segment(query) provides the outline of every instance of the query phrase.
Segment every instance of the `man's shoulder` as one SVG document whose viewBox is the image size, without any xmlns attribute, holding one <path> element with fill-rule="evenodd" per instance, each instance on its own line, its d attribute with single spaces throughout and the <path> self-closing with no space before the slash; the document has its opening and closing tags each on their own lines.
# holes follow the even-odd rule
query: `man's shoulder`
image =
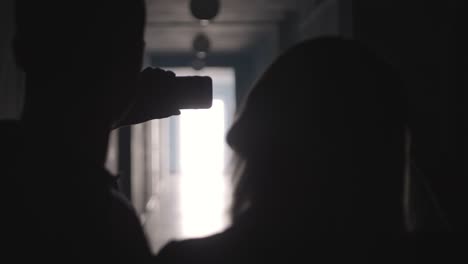
<svg viewBox="0 0 468 264">
<path fill-rule="evenodd" d="M 124 214 L 129 214 L 136 217 L 137 213 L 130 201 L 119 191 L 114 188 L 110 188 L 110 192 L 112 209 L 115 212 L 123 213 Z"/>
<path fill-rule="evenodd" d="M 21 160 L 20 156 L 22 153 L 24 148 L 23 141 L 23 135 L 21 126 L 19 122 L 14 120 L 0 120 L 0 174 L 4 174 L 8 175 L 11 173 L 15 172 Z M 12 176 L 10 177 L 4 177 L 4 180 L 9 181 L 13 181 L 17 179 Z M 11 186 L 11 182 L 6 184 Z M 11 191 L 14 188 L 10 188 Z"/>
<path fill-rule="evenodd" d="M 160 250 L 156 258 L 162 263 L 187 263 L 191 262 L 198 263 L 215 263 L 224 262 L 220 260 L 228 258 L 231 253 L 236 251 L 237 248 L 236 243 L 236 239 L 232 238 L 230 229 L 224 230 L 226 231 L 202 238 L 196 238 L 183 240 L 171 241 Z"/>
<path fill-rule="evenodd" d="M 6 146 L 14 146 L 20 142 L 18 142 L 22 137 L 22 130 L 20 122 L 16 120 L 0 120 L 0 139 L 2 143 L 2 149 Z"/>
<path fill-rule="evenodd" d="M 0 119 L 0 128 L 3 129 L 19 129 L 21 125 L 19 120 L 9 119 Z"/>
</svg>

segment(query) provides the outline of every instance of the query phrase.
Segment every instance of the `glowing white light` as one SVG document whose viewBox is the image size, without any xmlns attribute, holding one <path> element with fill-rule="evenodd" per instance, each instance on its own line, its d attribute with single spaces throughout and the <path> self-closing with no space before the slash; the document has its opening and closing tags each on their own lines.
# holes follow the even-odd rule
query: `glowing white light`
<svg viewBox="0 0 468 264">
<path fill-rule="evenodd" d="M 180 117 L 180 156 L 181 172 L 183 175 L 189 173 L 222 173 L 224 162 L 224 113 L 224 104 L 222 100 L 214 99 L 211 109 L 182 110 Z"/>
<path fill-rule="evenodd" d="M 226 220 L 224 216 L 226 201 L 226 188 L 225 177 L 223 177 L 224 163 L 224 154 L 225 108 L 222 100 L 214 99 L 212 109 L 194 110 L 183 110 L 180 116 L 180 158 L 181 170 L 180 195 L 181 223 L 182 235 L 185 237 L 196 237 L 208 235 L 214 231 L 220 231 L 225 225 Z"/>
</svg>

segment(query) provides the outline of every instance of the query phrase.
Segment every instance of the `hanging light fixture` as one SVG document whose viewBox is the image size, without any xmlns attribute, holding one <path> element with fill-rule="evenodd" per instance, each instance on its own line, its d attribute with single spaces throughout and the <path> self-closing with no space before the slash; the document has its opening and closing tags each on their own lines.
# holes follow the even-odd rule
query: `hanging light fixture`
<svg viewBox="0 0 468 264">
<path fill-rule="evenodd" d="M 210 51 L 211 47 L 211 43 L 209 38 L 203 33 L 199 33 L 194 37 L 192 45 L 194 51 L 197 52 L 202 52 L 207 53 Z"/>
<path fill-rule="evenodd" d="M 198 19 L 205 22 L 209 21 L 213 19 L 218 15 L 220 7 L 220 1 L 218 0 L 191 0 L 190 3 L 190 9 L 193 16 Z"/>
<path fill-rule="evenodd" d="M 192 61 L 192 67 L 193 69 L 198 71 L 203 69 L 206 65 L 206 62 L 202 59 L 197 58 Z"/>
<path fill-rule="evenodd" d="M 205 59 L 207 57 L 207 53 L 202 51 L 198 51 L 200 52 L 196 52 L 196 54 L 195 54 L 198 59 Z"/>
<path fill-rule="evenodd" d="M 206 63 L 205 64 L 205 60 L 209 53 L 211 49 L 211 44 L 210 40 L 207 35 L 203 33 L 199 33 L 194 37 L 192 45 L 193 50 L 195 54 L 195 58 L 192 63 L 192 67 L 196 70 L 200 70 L 204 68 Z"/>
</svg>

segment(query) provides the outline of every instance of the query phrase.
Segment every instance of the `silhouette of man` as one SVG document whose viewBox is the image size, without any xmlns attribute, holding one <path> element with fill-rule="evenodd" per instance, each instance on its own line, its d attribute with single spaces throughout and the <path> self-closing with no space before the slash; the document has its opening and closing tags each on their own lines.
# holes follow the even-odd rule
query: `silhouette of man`
<svg viewBox="0 0 468 264">
<path fill-rule="evenodd" d="M 14 181 L 11 187 L 16 197 L 13 234 L 11 238 L 12 254 L 22 263 L 28 261 L 56 263 L 113 263 L 144 263 L 149 260 L 151 253 L 139 220 L 132 207 L 115 189 L 115 178 L 104 169 L 109 133 L 111 129 L 121 124 L 137 123 L 129 119 L 122 123 L 122 117 L 128 110 L 139 91 L 137 84 L 142 63 L 145 10 L 143 0 L 91 1 L 87 0 L 72 3 L 54 0 L 42 1 L 17 0 L 16 5 L 16 20 L 15 53 L 18 64 L 26 72 L 26 92 L 25 105 L 20 128 L 22 134 L 16 148 L 21 150 L 21 158 L 16 160 L 10 176 Z M 164 115 L 177 114 L 166 109 Z"/>
</svg>

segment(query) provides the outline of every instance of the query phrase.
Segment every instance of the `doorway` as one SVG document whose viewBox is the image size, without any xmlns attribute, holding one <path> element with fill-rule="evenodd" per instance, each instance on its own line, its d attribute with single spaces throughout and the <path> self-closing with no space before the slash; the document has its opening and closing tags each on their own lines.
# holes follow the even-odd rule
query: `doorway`
<svg viewBox="0 0 468 264">
<path fill-rule="evenodd" d="M 194 109 L 182 110 L 180 116 L 172 117 L 162 122 L 158 121 L 154 123 L 160 129 L 151 129 L 159 133 L 152 137 L 161 139 L 159 146 L 166 144 L 166 148 L 160 148 L 160 156 L 170 157 L 164 160 L 169 172 L 155 175 L 158 188 L 155 211 L 146 221 L 147 232 L 152 242 L 153 250 L 157 251 L 169 240 L 202 237 L 222 231 L 230 224 L 228 212 L 231 193 L 230 179 L 228 174 L 231 157 L 231 153 L 225 142 L 225 135 L 233 120 L 235 109 L 235 73 L 233 68 L 209 67 L 199 71 L 185 68 L 164 68 L 174 72 L 179 76 L 191 76 L 195 75 L 210 76 L 213 80 L 213 106 L 209 109 Z"/>
</svg>

